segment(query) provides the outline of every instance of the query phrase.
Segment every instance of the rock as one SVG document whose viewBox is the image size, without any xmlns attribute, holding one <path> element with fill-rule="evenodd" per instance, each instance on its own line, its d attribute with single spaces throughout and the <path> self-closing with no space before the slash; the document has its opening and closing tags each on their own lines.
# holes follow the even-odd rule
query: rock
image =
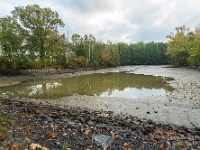
<svg viewBox="0 0 200 150">
<path fill-rule="evenodd" d="M 3 146 L 7 146 L 11 145 L 14 140 L 11 138 L 9 139 L 7 139 L 2 142 L 2 144 Z"/>
<path fill-rule="evenodd" d="M 80 119 L 82 123 L 83 121 L 83 123 L 87 121 L 84 119 L 86 118 L 82 117 Z"/>
<path fill-rule="evenodd" d="M 141 123 L 138 121 L 130 121 L 136 125 L 139 125 Z"/>
<path fill-rule="evenodd" d="M 39 114 L 38 117 L 42 119 L 46 119 L 47 116 L 44 114 Z"/>
<path fill-rule="evenodd" d="M 76 126 L 75 122 L 69 122 L 68 124 L 64 125 L 64 127 L 65 129 L 70 128 L 76 128 Z"/>
<path fill-rule="evenodd" d="M 154 124 L 152 120 L 148 119 L 147 122 L 149 124 Z"/>
<path fill-rule="evenodd" d="M 125 130 L 119 130 L 118 133 L 119 135 L 123 135 L 125 132 Z"/>
<path fill-rule="evenodd" d="M 103 128 L 107 130 L 110 130 L 110 126 L 109 126 L 105 124 L 96 124 L 96 128 Z"/>
<path fill-rule="evenodd" d="M 97 141 L 99 145 L 102 146 L 103 149 L 106 150 L 108 146 L 109 147 L 113 141 L 112 137 L 107 135 L 101 134 L 99 134 L 92 138 L 92 141 L 93 139 L 96 143 Z"/>
<path fill-rule="evenodd" d="M 89 126 L 94 126 L 94 122 L 90 121 L 88 122 L 87 122 Z"/>
<path fill-rule="evenodd" d="M 26 142 L 26 140 L 22 138 L 14 138 L 14 141 L 18 143 L 25 144 Z"/>
<path fill-rule="evenodd" d="M 105 124 L 96 124 L 96 127 L 99 128 L 106 128 L 108 126 Z"/>
<path fill-rule="evenodd" d="M 90 119 L 92 121 L 96 121 L 96 118 L 92 116 Z"/>
</svg>

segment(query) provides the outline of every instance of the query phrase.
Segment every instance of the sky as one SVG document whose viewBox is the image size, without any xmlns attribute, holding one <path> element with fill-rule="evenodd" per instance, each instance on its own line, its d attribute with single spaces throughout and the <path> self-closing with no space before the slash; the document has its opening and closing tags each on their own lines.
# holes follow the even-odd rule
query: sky
<svg viewBox="0 0 200 150">
<path fill-rule="evenodd" d="M 66 26 L 58 31 L 61 33 L 69 34 L 70 38 L 74 34 L 78 34 L 82 36 L 86 34 L 93 34 L 97 41 L 107 42 L 109 40 L 114 43 L 120 42 L 124 42 L 129 44 L 139 42 L 141 41 L 146 42 L 156 41 L 154 42 L 166 42 L 167 40 L 166 36 L 171 32 L 175 33 L 175 27 L 183 26 L 184 25 L 194 31 L 195 27 L 200 24 L 200 0 L 0 0 L 0 18 L 10 15 L 12 10 L 14 10 L 14 7 L 31 5 L 34 4 L 38 4 L 41 8 L 48 7 L 53 11 L 58 12 L 59 16 Z"/>
</svg>

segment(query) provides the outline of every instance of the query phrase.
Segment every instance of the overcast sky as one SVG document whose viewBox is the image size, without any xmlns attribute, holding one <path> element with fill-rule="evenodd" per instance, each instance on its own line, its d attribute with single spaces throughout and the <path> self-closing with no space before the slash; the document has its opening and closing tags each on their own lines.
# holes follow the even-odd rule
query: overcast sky
<svg viewBox="0 0 200 150">
<path fill-rule="evenodd" d="M 115 43 L 116 42 L 135 43 L 141 41 L 147 42 L 154 41 L 159 41 L 163 42 L 167 41 L 166 36 L 171 32 L 175 32 L 174 28 L 184 25 L 192 30 L 200 23 L 200 0 L 0 0 L 0 17 L 12 14 L 10 13 L 16 6 L 25 6 L 33 4 L 38 4 L 41 8 L 48 7 L 53 11 L 57 11 L 60 17 L 65 24 L 64 30 L 60 30 L 61 33 L 66 33 L 66 35 L 68 30 L 70 35 L 77 33 L 82 36 L 85 34 L 93 34 L 97 40 L 105 42 L 109 40 Z"/>
</svg>

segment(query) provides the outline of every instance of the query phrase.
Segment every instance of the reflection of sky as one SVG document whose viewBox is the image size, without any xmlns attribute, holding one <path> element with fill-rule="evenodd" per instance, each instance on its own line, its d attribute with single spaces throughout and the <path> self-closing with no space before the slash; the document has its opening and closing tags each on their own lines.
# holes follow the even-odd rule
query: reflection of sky
<svg viewBox="0 0 200 150">
<path fill-rule="evenodd" d="M 133 98 L 140 98 L 144 97 L 149 96 L 164 95 L 166 93 L 164 89 L 146 89 L 144 88 L 140 90 L 136 88 L 127 88 L 122 91 L 116 90 L 109 92 L 104 92 L 99 96 L 102 97 L 118 97 Z"/>
<path fill-rule="evenodd" d="M 30 90 L 31 88 L 31 93 L 30 91 L 29 95 L 33 95 L 37 93 L 38 93 L 42 94 L 43 92 L 42 87 L 45 85 L 40 84 L 33 86 L 29 87 Z M 52 83 L 46 83 L 46 90 L 51 90 L 49 89 L 55 88 L 62 85 L 63 84 L 57 83 L 59 82 L 56 82 Z"/>
</svg>

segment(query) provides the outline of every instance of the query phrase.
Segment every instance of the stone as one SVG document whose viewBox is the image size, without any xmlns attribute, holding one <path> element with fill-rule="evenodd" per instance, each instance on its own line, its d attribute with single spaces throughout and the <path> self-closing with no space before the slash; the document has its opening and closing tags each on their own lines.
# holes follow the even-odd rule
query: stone
<svg viewBox="0 0 200 150">
<path fill-rule="evenodd" d="M 105 150 L 108 148 L 106 147 L 109 147 L 113 141 L 112 137 L 107 135 L 101 134 L 99 134 L 95 136 L 91 139 L 96 142 Z"/>
<path fill-rule="evenodd" d="M 69 122 L 68 124 L 64 125 L 64 127 L 65 129 L 70 128 L 76 128 L 76 126 L 74 122 Z"/>
<path fill-rule="evenodd" d="M 87 122 L 89 126 L 94 126 L 94 122 L 92 121 L 88 121 L 90 122 Z"/>
</svg>

